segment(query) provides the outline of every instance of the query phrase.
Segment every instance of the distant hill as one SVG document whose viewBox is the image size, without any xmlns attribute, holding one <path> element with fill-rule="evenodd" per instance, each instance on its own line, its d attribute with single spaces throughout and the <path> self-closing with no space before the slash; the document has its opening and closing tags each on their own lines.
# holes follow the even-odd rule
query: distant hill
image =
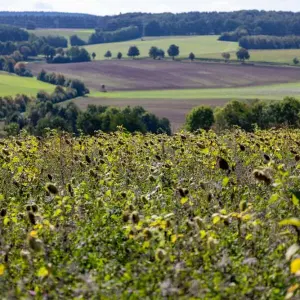
<svg viewBox="0 0 300 300">
<path fill-rule="evenodd" d="M 243 29 L 247 31 L 252 35 L 276 35 L 280 36 L 289 35 L 300 35 L 300 13 L 250 10 L 244 10 L 233 12 L 194 12 L 174 14 L 170 13 L 153 14 L 145 13 L 130 13 L 111 16 L 98 16 L 86 14 L 72 13 L 46 12 L 0 12 L 0 24 L 7 24 L 24 27 L 33 22 L 39 28 L 98 28 L 104 31 L 115 31 L 121 28 L 132 26 L 137 26 L 140 30 L 142 35 L 151 36 L 174 35 L 196 35 L 219 34 L 236 30 L 237 29 Z"/>
</svg>

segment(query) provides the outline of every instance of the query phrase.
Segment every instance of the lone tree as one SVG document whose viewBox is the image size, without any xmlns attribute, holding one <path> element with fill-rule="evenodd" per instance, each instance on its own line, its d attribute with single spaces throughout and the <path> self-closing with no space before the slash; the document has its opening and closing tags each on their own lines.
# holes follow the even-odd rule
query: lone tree
<svg viewBox="0 0 300 300">
<path fill-rule="evenodd" d="M 214 122 L 214 116 L 212 108 L 204 106 L 199 106 L 201 107 L 196 107 L 192 109 L 190 113 L 187 115 L 186 120 L 185 126 L 187 130 L 193 132 L 199 129 L 203 129 L 208 130 L 210 129 Z"/>
<path fill-rule="evenodd" d="M 250 55 L 247 49 L 243 48 L 240 48 L 236 53 L 237 59 L 243 62 L 245 62 L 245 60 L 249 60 L 250 59 Z"/>
<path fill-rule="evenodd" d="M 229 61 L 231 56 L 230 53 L 226 52 L 222 53 L 222 55 L 223 59 L 224 57 L 225 62 L 228 62 Z"/>
<path fill-rule="evenodd" d="M 165 56 L 165 51 L 162 49 L 158 49 L 158 53 L 157 54 L 159 58 L 159 59 L 163 59 Z"/>
<path fill-rule="evenodd" d="M 192 61 L 194 61 L 195 57 L 194 53 L 191 52 L 189 55 L 189 59 Z"/>
<path fill-rule="evenodd" d="M 293 60 L 293 62 L 295 65 L 299 64 L 299 60 L 296 56 Z"/>
<path fill-rule="evenodd" d="M 96 56 L 96 54 L 97 53 L 93 52 L 92 55 L 93 60 L 95 60 Z"/>
<path fill-rule="evenodd" d="M 179 55 L 179 47 L 173 44 L 169 47 L 168 52 L 168 56 L 169 54 L 170 58 L 171 56 L 174 61 L 175 57 Z"/>
<path fill-rule="evenodd" d="M 122 59 L 122 55 L 123 56 L 121 52 L 118 52 L 117 57 L 119 60 Z"/>
<path fill-rule="evenodd" d="M 104 56 L 107 58 L 111 58 L 112 56 L 112 55 L 111 51 L 108 50 L 105 54 Z"/>
<path fill-rule="evenodd" d="M 149 51 L 149 57 L 154 58 L 152 59 L 156 59 L 159 55 L 158 56 L 159 52 L 159 49 L 157 47 L 153 46 L 152 46 Z"/>
<path fill-rule="evenodd" d="M 25 61 L 26 60 L 27 60 L 29 55 L 30 55 L 32 51 L 31 50 L 28 46 L 23 46 L 20 48 L 20 52 L 23 56 Z"/>
<path fill-rule="evenodd" d="M 140 55 L 140 51 L 139 51 L 138 47 L 134 46 L 131 46 L 128 51 L 128 52 L 127 56 L 132 57 L 134 59 L 135 57 Z"/>
</svg>

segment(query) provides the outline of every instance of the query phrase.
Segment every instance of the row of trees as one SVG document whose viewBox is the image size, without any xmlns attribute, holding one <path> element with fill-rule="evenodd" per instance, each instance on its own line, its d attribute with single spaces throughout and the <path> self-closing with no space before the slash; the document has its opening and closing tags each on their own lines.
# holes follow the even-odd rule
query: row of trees
<svg viewBox="0 0 300 300">
<path fill-rule="evenodd" d="M 49 12 L 0 12 L 0 24 L 8 24 L 18 26 L 24 28 L 31 22 L 31 26 L 41 28 L 98 28 L 104 31 L 116 31 L 122 28 L 132 26 L 138 27 L 141 35 L 152 36 L 166 35 L 219 34 L 226 32 L 234 31 L 238 28 L 245 28 L 250 34 L 277 35 L 300 35 L 300 13 L 286 12 L 248 10 L 231 12 L 194 12 L 174 14 L 170 13 L 153 14 L 145 13 L 133 13 L 121 14 L 113 16 L 97 16 L 82 14 L 59 13 Z"/>
<path fill-rule="evenodd" d="M 0 71 L 4 71 L 10 73 L 14 73 L 20 76 L 27 77 L 33 77 L 31 71 L 26 68 L 26 64 L 20 62 L 22 59 L 22 55 L 21 55 L 17 52 L 15 52 L 14 55 L 10 56 L 0 56 Z"/>
<path fill-rule="evenodd" d="M 232 101 L 223 107 L 217 108 L 214 111 L 212 108 L 203 106 L 194 108 L 187 116 L 185 125 L 186 129 L 193 132 L 202 129 L 207 130 L 214 127 L 219 130 L 232 129 L 235 125 L 247 131 L 252 131 L 257 127 L 261 129 L 269 129 L 273 127 L 280 127 L 287 126 L 295 128 L 300 128 L 300 101 L 292 97 L 288 97 L 281 101 L 267 102 L 258 100 L 245 102 L 246 101 Z"/>
<path fill-rule="evenodd" d="M 298 36 L 283 36 L 285 37 L 269 36 L 259 35 L 257 36 L 245 36 L 239 39 L 239 45 L 244 48 L 251 49 L 299 49 L 300 47 L 300 37 Z"/>
<path fill-rule="evenodd" d="M 122 28 L 115 31 L 104 31 L 101 29 L 96 29 L 96 32 L 89 37 L 89 39 L 88 43 L 91 44 L 96 44 L 107 43 L 124 41 L 136 39 L 141 37 L 141 32 L 137 26 L 131 26 L 123 28 Z"/>
<path fill-rule="evenodd" d="M 44 70 L 41 70 L 37 77 L 37 80 L 45 82 L 59 86 L 66 87 L 76 91 L 76 95 L 71 98 L 74 98 L 78 96 L 83 96 L 89 93 L 89 89 L 86 86 L 81 80 L 75 79 L 70 79 L 66 78 L 63 74 L 53 73 L 48 73 Z"/>
<path fill-rule="evenodd" d="M 30 133 L 38 135 L 43 135 L 48 128 L 61 130 L 77 134 L 81 133 L 93 135 L 97 131 L 111 132 L 117 130 L 119 126 L 130 132 L 134 132 L 138 131 L 144 133 L 148 132 L 155 133 L 171 133 L 169 120 L 165 119 L 159 119 L 153 114 L 146 111 L 141 107 L 127 107 L 123 109 L 111 107 L 89 105 L 86 111 L 80 111 L 78 107 L 73 103 L 69 103 L 65 106 L 61 106 L 54 104 L 53 97 L 59 97 L 56 95 L 64 93 L 59 86 L 55 91 L 51 96 L 44 93 L 39 93 L 38 98 L 24 109 L 24 108 L 15 111 L 10 115 L 6 116 L 5 123 L 5 130 L 10 134 L 17 134 L 22 129 L 27 129 Z M 18 96 L 20 98 L 27 96 Z"/>
<path fill-rule="evenodd" d="M 73 47 L 72 47 L 66 51 L 65 52 L 62 48 L 58 48 L 55 52 L 56 54 L 55 56 L 49 55 L 51 56 L 46 56 L 47 58 L 47 62 L 56 64 L 65 63 L 87 62 L 91 61 L 91 57 L 89 53 L 85 48 L 82 48 L 75 46 Z M 96 54 L 94 53 L 92 54 L 93 58 L 95 58 Z"/>
</svg>

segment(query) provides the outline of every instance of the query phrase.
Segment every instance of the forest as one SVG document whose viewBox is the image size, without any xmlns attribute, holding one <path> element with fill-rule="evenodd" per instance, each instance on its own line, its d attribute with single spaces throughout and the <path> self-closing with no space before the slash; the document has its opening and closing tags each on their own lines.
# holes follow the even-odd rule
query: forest
<svg viewBox="0 0 300 300">
<path fill-rule="evenodd" d="M 268 35 L 296 35 L 300 33 L 300 13 L 251 10 L 244 10 L 232 12 L 194 12 L 174 14 L 170 13 L 153 14 L 145 13 L 129 13 L 112 16 L 100 16 L 81 14 L 42 12 L 0 12 L 0 24 L 6 24 L 13 25 L 25 28 L 30 24 L 31 28 L 33 22 L 37 28 L 98 28 L 104 31 L 115 31 L 125 27 L 133 26 L 137 26 L 140 30 L 141 35 L 150 36 L 175 35 L 187 35 L 198 34 L 202 35 L 211 34 L 219 34 L 233 31 L 240 27 L 247 29 L 250 33 L 254 32 L 259 34 Z"/>
</svg>

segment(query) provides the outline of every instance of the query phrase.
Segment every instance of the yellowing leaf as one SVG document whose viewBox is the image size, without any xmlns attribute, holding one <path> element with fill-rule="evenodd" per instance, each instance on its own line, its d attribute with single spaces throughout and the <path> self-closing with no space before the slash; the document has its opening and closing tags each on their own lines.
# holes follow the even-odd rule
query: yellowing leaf
<svg viewBox="0 0 300 300">
<path fill-rule="evenodd" d="M 3 275 L 5 270 L 5 266 L 2 264 L 0 264 L 0 276 L 2 276 Z"/>
<path fill-rule="evenodd" d="M 106 196 L 111 197 L 111 190 L 107 190 L 105 194 Z"/>
<path fill-rule="evenodd" d="M 206 148 L 200 151 L 204 154 L 209 154 L 209 150 L 210 149 Z"/>
<path fill-rule="evenodd" d="M 177 239 L 177 235 L 175 234 L 171 236 L 171 242 L 174 243 L 175 243 Z"/>
<path fill-rule="evenodd" d="M 300 269 L 300 258 L 298 258 L 296 259 L 291 262 L 290 269 L 291 273 L 294 274 L 299 275 L 300 271 L 299 273 Z"/>
<path fill-rule="evenodd" d="M 283 220 L 278 224 L 281 226 L 293 226 L 300 227 L 300 220 L 297 218 L 291 218 Z"/>
<path fill-rule="evenodd" d="M 9 222 L 10 221 L 9 217 L 6 216 L 3 221 L 3 224 L 6 226 Z"/>
<path fill-rule="evenodd" d="M 299 206 L 299 200 L 296 196 L 296 195 L 293 194 L 292 197 L 292 201 L 295 206 Z"/>
<path fill-rule="evenodd" d="M 183 206 L 188 200 L 188 198 L 186 197 L 181 198 L 181 201 L 180 201 Z"/>
<path fill-rule="evenodd" d="M 206 235 L 206 231 L 202 230 L 200 232 L 200 237 L 203 239 Z"/>
<path fill-rule="evenodd" d="M 37 276 L 40 277 L 45 277 L 49 275 L 49 272 L 47 268 L 45 267 L 41 267 L 38 271 Z"/>
<path fill-rule="evenodd" d="M 217 215 L 213 217 L 213 224 L 217 224 L 221 219 L 219 215 Z"/>
<path fill-rule="evenodd" d="M 223 181 L 222 182 L 222 186 L 225 187 L 227 186 L 229 182 L 229 178 L 228 177 L 224 177 Z"/>
<path fill-rule="evenodd" d="M 37 231 L 31 231 L 29 235 L 34 238 L 36 238 L 38 236 Z"/>
</svg>

